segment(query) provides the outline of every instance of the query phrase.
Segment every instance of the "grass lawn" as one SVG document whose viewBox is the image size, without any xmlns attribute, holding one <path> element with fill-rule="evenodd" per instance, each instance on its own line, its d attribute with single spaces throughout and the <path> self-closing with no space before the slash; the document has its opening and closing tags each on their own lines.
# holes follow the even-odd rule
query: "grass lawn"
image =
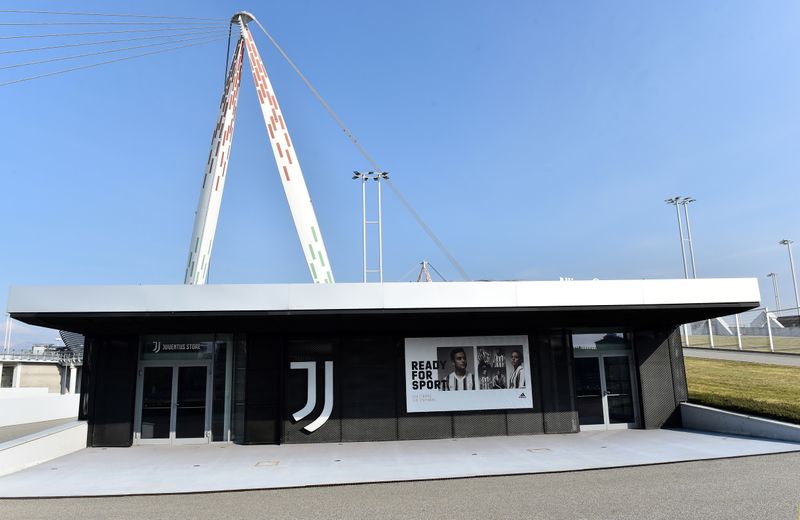
<svg viewBox="0 0 800 520">
<path fill-rule="evenodd" d="M 768 418 L 800 424 L 800 367 L 796 367 L 693 358 L 686 357 L 685 361 L 690 402 Z"/>
</svg>

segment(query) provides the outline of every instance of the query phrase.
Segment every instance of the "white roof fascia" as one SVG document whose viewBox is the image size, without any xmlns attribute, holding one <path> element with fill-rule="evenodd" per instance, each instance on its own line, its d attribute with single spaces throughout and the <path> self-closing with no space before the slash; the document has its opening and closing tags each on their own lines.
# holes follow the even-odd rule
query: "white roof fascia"
<svg viewBox="0 0 800 520">
<path fill-rule="evenodd" d="M 8 313 L 151 313 L 174 312 L 371 310 L 561 308 L 580 307 L 698 306 L 757 303 L 761 300 L 756 278 L 718 279 L 544 281 L 405 283 L 369 283 L 232 285 L 28 286 L 12 287 L 9 292 Z"/>
</svg>

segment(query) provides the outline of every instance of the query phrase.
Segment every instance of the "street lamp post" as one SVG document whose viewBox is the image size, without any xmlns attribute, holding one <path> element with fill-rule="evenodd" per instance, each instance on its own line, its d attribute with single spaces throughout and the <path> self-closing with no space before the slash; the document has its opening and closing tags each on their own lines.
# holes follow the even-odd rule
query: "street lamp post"
<svg viewBox="0 0 800 520">
<path fill-rule="evenodd" d="M 781 306 L 780 299 L 777 281 L 777 274 L 773 272 L 767 273 L 767 277 L 771 278 L 774 294 L 776 306 L 776 312 L 780 314 Z"/>
<path fill-rule="evenodd" d="M 798 289 L 793 259 L 791 245 L 793 241 L 788 239 L 784 239 L 779 242 L 779 244 L 787 246 L 792 277 L 793 288 L 794 290 L 796 307 L 795 309 L 800 317 L 800 298 L 798 295 Z"/>
</svg>

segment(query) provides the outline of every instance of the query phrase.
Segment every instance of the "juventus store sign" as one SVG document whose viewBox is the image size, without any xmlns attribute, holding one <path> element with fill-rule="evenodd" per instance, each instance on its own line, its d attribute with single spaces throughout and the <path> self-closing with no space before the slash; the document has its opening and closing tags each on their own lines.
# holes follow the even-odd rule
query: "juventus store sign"
<svg viewBox="0 0 800 520">
<path fill-rule="evenodd" d="M 405 345 L 406 402 L 408 412 L 459 411 L 513 409 L 531 408 L 533 404 L 531 377 L 527 336 L 484 336 L 480 337 L 406 338 Z"/>
</svg>

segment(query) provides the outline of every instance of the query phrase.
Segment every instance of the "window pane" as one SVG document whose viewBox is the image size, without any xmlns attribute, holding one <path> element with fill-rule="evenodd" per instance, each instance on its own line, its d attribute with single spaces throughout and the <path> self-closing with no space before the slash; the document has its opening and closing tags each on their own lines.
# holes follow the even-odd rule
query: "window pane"
<svg viewBox="0 0 800 520">
<path fill-rule="evenodd" d="M 602 395 L 599 362 L 598 358 L 575 358 L 575 375 L 576 393 L 580 425 L 581 424 L 587 425 L 592 424 L 600 424 L 604 423 L 603 412 Z"/>
<path fill-rule="evenodd" d="M 176 425 L 176 438 L 202 438 L 205 434 L 206 400 L 206 379 L 207 371 L 206 367 L 178 367 L 178 387 Z"/>
<path fill-rule="evenodd" d="M 169 438 L 170 426 L 170 417 L 172 397 L 172 367 L 144 367 L 142 409 L 141 438 L 146 439 Z"/>
</svg>

